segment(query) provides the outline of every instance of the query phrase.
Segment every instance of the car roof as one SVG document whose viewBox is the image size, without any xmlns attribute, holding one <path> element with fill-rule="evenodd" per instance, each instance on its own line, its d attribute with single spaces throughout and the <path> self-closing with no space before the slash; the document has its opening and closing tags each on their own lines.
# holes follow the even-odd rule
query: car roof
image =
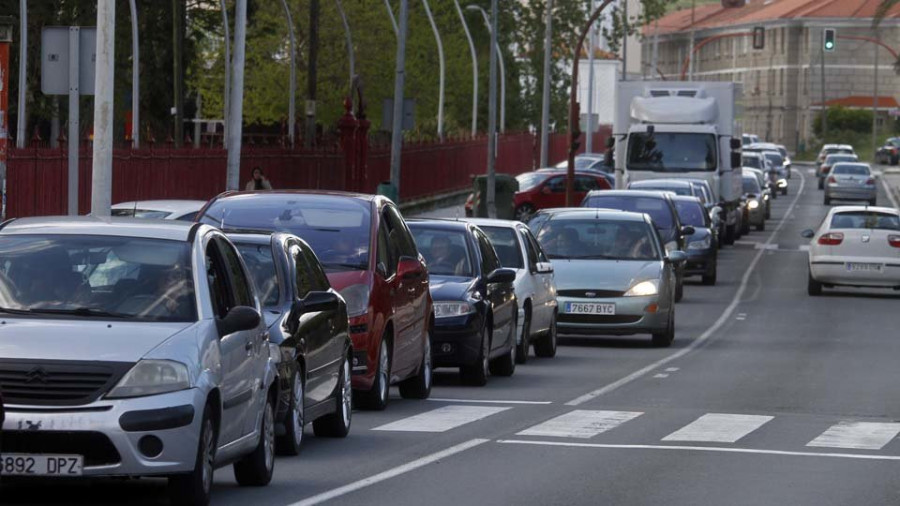
<svg viewBox="0 0 900 506">
<path fill-rule="evenodd" d="M 652 184 L 657 184 L 666 186 L 679 187 L 689 187 L 693 184 L 689 181 L 681 179 L 648 179 L 646 180 L 640 180 L 629 183 L 629 185 L 636 185 L 640 186 Z"/>
<path fill-rule="evenodd" d="M 267 245 L 271 243 L 273 234 L 266 234 L 261 231 L 260 233 L 229 233 L 225 234 L 235 243 L 238 244 L 242 243 L 247 244 Z"/>
<path fill-rule="evenodd" d="M 522 222 L 514 220 L 493 219 L 487 218 L 462 218 L 460 220 L 477 225 L 475 226 L 494 227 L 515 228 L 518 226 L 525 226 Z"/>
<path fill-rule="evenodd" d="M 550 219 L 558 219 L 562 217 L 571 218 L 586 218 L 594 217 L 598 219 L 629 221 L 636 222 L 634 221 L 648 222 L 650 218 L 644 213 L 632 212 L 600 208 L 556 208 L 541 210 L 540 213 L 550 215 Z"/>
<path fill-rule="evenodd" d="M 8 220 L 0 229 L 0 235 L 33 235 L 37 234 L 58 235 L 88 235 L 133 237 L 185 241 L 194 236 L 198 228 L 214 228 L 208 225 L 174 220 L 158 220 L 138 219 L 129 217 L 105 219 L 92 216 L 61 216 L 57 217 L 35 217 Z"/>
<path fill-rule="evenodd" d="M 867 168 L 871 169 L 871 166 L 867 163 L 859 161 L 847 161 L 845 162 L 838 162 L 833 165 L 832 168 L 843 166 L 863 166 Z"/>
<path fill-rule="evenodd" d="M 149 200 L 122 202 L 111 206 L 111 209 L 132 209 L 158 211 L 174 213 L 197 211 L 203 207 L 208 201 L 202 200 L 174 200 Z"/>
<path fill-rule="evenodd" d="M 269 190 L 247 191 L 227 191 L 220 194 L 210 201 L 210 205 L 215 201 L 229 198 L 253 196 L 257 198 L 280 197 L 295 195 L 349 198 L 372 202 L 373 201 L 387 198 L 383 196 L 331 190 L 295 189 L 297 190 Z"/>
<path fill-rule="evenodd" d="M 751 172 L 754 174 L 758 174 L 762 176 L 763 172 L 762 170 L 750 167 L 742 167 L 743 172 Z"/>
<path fill-rule="evenodd" d="M 692 196 L 676 195 L 673 199 L 674 201 L 679 202 L 694 202 L 698 204 L 698 205 L 702 205 L 702 203 L 698 197 Z"/>
<path fill-rule="evenodd" d="M 639 190 L 593 190 L 586 195 L 590 197 L 595 196 L 614 196 L 643 197 L 647 197 L 664 199 L 671 195 L 671 192 L 661 191 Z"/>
<path fill-rule="evenodd" d="M 410 228 L 426 228 L 459 231 L 465 231 L 474 225 L 465 221 L 451 219 L 431 218 L 423 219 L 407 219 L 406 221 Z"/>
<path fill-rule="evenodd" d="M 832 208 L 829 214 L 832 215 L 839 212 L 847 212 L 870 211 L 891 214 L 896 215 L 900 215 L 900 210 L 889 207 L 870 206 L 854 205 L 848 205 L 846 206 L 836 206 Z"/>
<path fill-rule="evenodd" d="M 690 178 L 692 179 L 683 179 L 684 181 L 688 181 L 692 183 L 693 184 L 701 184 L 706 186 L 710 186 L 709 185 L 708 181 L 701 179 L 696 179 Z"/>
</svg>

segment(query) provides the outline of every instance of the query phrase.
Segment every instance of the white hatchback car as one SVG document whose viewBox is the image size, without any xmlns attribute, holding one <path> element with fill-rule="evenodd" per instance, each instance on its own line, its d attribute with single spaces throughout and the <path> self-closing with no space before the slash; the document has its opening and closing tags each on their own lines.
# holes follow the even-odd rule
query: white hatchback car
<svg viewBox="0 0 900 506">
<path fill-rule="evenodd" d="M 468 219 L 467 221 L 477 225 L 490 239 L 503 267 L 514 269 L 517 274 L 514 284 L 515 293 L 520 305 L 518 313 L 518 328 L 522 330 L 517 337 L 517 362 L 526 363 L 530 345 L 534 344 L 535 354 L 539 357 L 553 357 L 556 352 L 557 293 L 552 265 L 529 228 L 519 221 L 483 219 Z"/>
<path fill-rule="evenodd" d="M 821 295 L 823 287 L 843 286 L 889 288 L 900 290 L 900 211 L 891 208 L 864 206 L 839 206 L 831 209 L 817 230 L 807 229 L 802 232 L 803 237 L 810 238 L 808 294 L 812 296 Z"/>
</svg>

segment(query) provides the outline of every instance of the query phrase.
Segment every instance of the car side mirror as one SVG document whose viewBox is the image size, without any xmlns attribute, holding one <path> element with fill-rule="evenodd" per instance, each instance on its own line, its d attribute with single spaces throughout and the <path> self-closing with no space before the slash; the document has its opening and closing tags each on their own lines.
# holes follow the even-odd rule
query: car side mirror
<svg viewBox="0 0 900 506">
<path fill-rule="evenodd" d="M 516 271 L 512 269 L 504 268 L 497 268 L 487 276 L 486 280 L 488 284 L 507 283 L 513 283 L 516 278 Z"/>
<path fill-rule="evenodd" d="M 552 264 L 549 262 L 538 262 L 536 265 L 536 272 L 543 274 L 553 273 L 554 271 Z"/>
<path fill-rule="evenodd" d="M 397 273 L 400 279 L 415 279 L 421 277 L 423 270 L 418 260 L 411 257 L 404 257 L 398 262 Z"/>
<path fill-rule="evenodd" d="M 813 238 L 815 236 L 815 232 L 811 229 L 806 229 L 801 232 L 801 236 L 804 238 L 809 239 Z"/>
<path fill-rule="evenodd" d="M 614 148 L 615 144 L 615 140 L 614 136 L 608 136 L 606 140 L 605 144 L 608 149 Z"/>
<path fill-rule="evenodd" d="M 296 315 L 308 313 L 334 311 L 338 309 L 339 303 L 338 295 L 332 292 L 324 291 L 309 292 L 305 298 L 295 301 L 292 307 L 292 312 Z"/>
<path fill-rule="evenodd" d="M 676 264 L 684 262 L 687 260 L 687 254 L 680 250 L 676 250 L 669 253 L 666 258 L 666 261 L 670 263 Z"/>
<path fill-rule="evenodd" d="M 543 188 L 542 186 L 541 193 L 544 194 L 548 194 L 552 193 L 551 188 L 548 186 L 544 186 Z"/>
<path fill-rule="evenodd" d="M 732 168 L 738 168 L 742 166 L 742 161 L 741 152 L 739 151 L 732 151 L 731 154 L 731 164 Z"/>
<path fill-rule="evenodd" d="M 690 236 L 694 234 L 696 229 L 692 226 L 684 226 L 682 227 L 681 228 L 681 235 L 684 236 Z"/>
<path fill-rule="evenodd" d="M 219 335 L 222 337 L 241 331 L 247 331 L 253 329 L 259 325 L 261 320 L 261 316 L 255 308 L 247 306 L 234 306 L 227 314 L 224 318 L 216 320 L 216 324 Z"/>
</svg>

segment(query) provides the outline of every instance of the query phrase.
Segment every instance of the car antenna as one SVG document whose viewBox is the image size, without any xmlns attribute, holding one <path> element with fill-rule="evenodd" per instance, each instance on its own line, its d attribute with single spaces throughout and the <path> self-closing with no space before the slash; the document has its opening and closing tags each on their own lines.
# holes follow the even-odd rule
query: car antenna
<svg viewBox="0 0 900 506">
<path fill-rule="evenodd" d="M 136 217 L 136 211 L 138 202 L 135 199 L 134 203 L 132 215 L 133 218 Z"/>
</svg>

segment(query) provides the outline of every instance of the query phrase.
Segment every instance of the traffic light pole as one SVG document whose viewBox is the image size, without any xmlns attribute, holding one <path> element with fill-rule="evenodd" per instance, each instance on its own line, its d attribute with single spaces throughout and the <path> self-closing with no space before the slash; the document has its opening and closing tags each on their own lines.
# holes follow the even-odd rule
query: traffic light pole
<svg viewBox="0 0 900 506">
<path fill-rule="evenodd" d="M 820 69 L 821 73 L 820 79 L 821 85 L 821 100 L 822 114 L 821 118 L 822 128 L 822 137 L 823 145 L 826 141 L 827 129 L 827 110 L 826 101 L 825 78 L 825 57 L 824 30 L 823 33 L 823 40 L 821 46 L 821 65 Z"/>
</svg>

